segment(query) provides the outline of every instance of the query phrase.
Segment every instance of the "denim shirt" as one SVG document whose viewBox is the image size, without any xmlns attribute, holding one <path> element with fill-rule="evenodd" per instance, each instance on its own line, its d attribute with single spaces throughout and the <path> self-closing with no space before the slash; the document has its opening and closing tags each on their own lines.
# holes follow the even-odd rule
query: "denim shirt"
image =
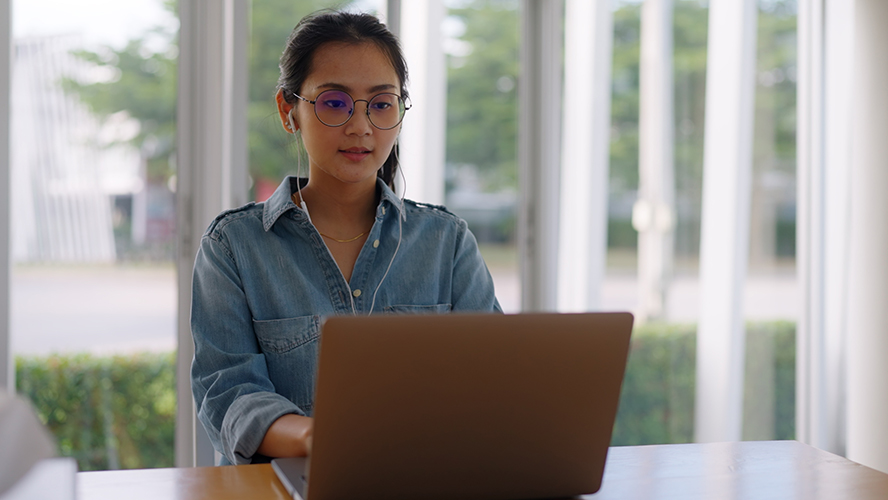
<svg viewBox="0 0 888 500">
<path fill-rule="evenodd" d="M 298 179 L 288 176 L 267 201 L 224 212 L 213 221 L 202 238 L 193 273 L 191 324 L 195 348 L 191 378 L 198 415 L 217 451 L 223 455 L 223 463 L 244 464 L 263 459 L 255 453 L 272 422 L 286 414 L 311 416 L 321 322 L 325 316 L 372 313 L 389 313 L 442 313 L 452 311 L 501 311 L 487 267 L 465 222 L 441 207 L 400 200 L 382 181 L 378 181 L 379 200 L 375 221 L 355 263 L 351 279 L 347 282 L 321 237 L 304 212 L 290 200 Z"/>
</svg>

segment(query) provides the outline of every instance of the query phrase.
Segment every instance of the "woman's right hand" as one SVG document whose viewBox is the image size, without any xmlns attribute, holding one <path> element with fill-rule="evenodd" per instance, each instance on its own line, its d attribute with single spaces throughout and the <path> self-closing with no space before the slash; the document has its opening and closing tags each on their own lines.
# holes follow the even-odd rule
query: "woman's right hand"
<svg viewBox="0 0 888 500">
<path fill-rule="evenodd" d="M 261 454 L 270 457 L 290 457 L 305 456 L 310 455 L 313 429 L 313 418 L 292 414 L 282 416 L 273 422 L 266 433 L 257 451 Z"/>
</svg>

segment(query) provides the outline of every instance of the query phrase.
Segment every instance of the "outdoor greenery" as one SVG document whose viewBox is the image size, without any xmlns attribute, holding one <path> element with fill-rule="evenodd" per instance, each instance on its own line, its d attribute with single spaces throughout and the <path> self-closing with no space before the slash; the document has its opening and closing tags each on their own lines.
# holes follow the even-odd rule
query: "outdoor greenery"
<svg viewBox="0 0 888 500">
<path fill-rule="evenodd" d="M 175 355 L 144 354 L 133 356 L 100 357 L 84 355 L 16 358 L 17 390 L 32 401 L 40 419 L 55 435 L 61 455 L 76 457 L 81 470 L 124 468 L 169 467 L 174 466 L 175 388 Z M 695 361 L 695 325 L 648 324 L 635 329 L 612 444 L 617 445 L 677 443 L 692 441 Z M 751 439 L 792 439 L 794 435 L 794 325 L 790 323 L 765 323 L 748 325 L 747 388 L 744 437 Z"/>
<path fill-rule="evenodd" d="M 249 92 L 248 115 L 249 170 L 254 179 L 270 181 L 276 186 L 285 175 L 296 173 L 295 159 L 291 146 L 293 139 L 282 128 L 274 99 L 279 73 L 279 60 L 289 36 L 297 22 L 306 15 L 322 8 L 347 8 L 350 2 L 325 0 L 252 0 L 251 39 L 249 53 Z"/>
<path fill-rule="evenodd" d="M 172 466 L 175 417 L 175 364 L 173 354 L 107 358 L 84 355 L 16 359 L 17 389 L 32 400 L 42 420 L 56 436 L 61 454 L 76 457 L 82 470 Z M 520 2 L 503 0 L 463 0 L 452 4 L 447 21 L 458 28 L 449 34 L 446 150 L 448 169 L 468 165 L 477 172 L 484 191 L 517 189 L 517 152 Z M 174 175 L 177 43 L 175 31 L 160 28 L 136 36 L 124 47 L 81 51 L 75 54 L 97 70 L 62 83 L 102 120 L 124 113 L 140 122 L 140 133 L 128 141 L 148 160 L 148 182 L 164 184 Z M 635 330 L 613 441 L 614 445 L 685 442 L 692 440 L 694 411 L 695 325 L 647 324 Z M 786 202 L 765 191 L 769 182 L 795 182 L 795 68 L 796 4 L 794 0 L 759 0 L 753 207 Z M 708 8 L 705 0 L 675 0 L 674 14 L 675 178 L 678 210 L 675 245 L 678 254 L 694 255 L 699 248 L 699 225 L 702 183 Z M 322 7 L 349 4 L 317 0 L 252 0 L 248 119 L 250 173 L 256 181 L 275 181 L 295 170 L 290 138 L 282 131 L 273 102 L 279 58 L 288 34 L 301 16 Z M 793 438 L 794 434 L 795 326 L 790 323 L 749 324 L 744 438 Z M 615 1 L 610 162 L 610 199 L 632 195 L 638 189 L 640 1 Z M 625 214 L 610 214 L 609 246 L 634 249 L 637 236 Z M 794 256 L 794 213 L 776 222 L 776 254 Z M 176 10 L 175 0 L 163 0 L 168 10 Z"/>
<path fill-rule="evenodd" d="M 774 202 L 781 206 L 794 203 L 796 92 L 796 0 L 759 0 L 756 72 L 757 76 L 753 170 L 753 206 Z M 675 0 L 673 13 L 674 145 L 674 162 L 677 215 L 675 242 L 677 255 L 696 255 L 699 250 L 700 216 L 702 197 L 708 19 L 708 2 L 701 0 Z M 612 80 L 612 123 L 610 153 L 610 196 L 614 199 L 638 189 L 638 175 L 641 2 L 623 1 L 614 11 L 614 35 Z M 778 255 L 794 256 L 795 218 L 790 220 L 778 219 L 774 229 Z M 609 247 L 636 247 L 635 231 L 616 231 L 609 240 Z M 628 223 L 628 214 L 611 213 L 610 225 L 625 227 Z M 783 183 L 778 192 L 767 192 L 776 175 Z M 770 237 L 753 231 L 752 239 Z"/>
<path fill-rule="evenodd" d="M 85 72 L 78 78 L 66 78 L 62 83 L 66 91 L 75 94 L 98 118 L 105 119 L 122 112 L 140 123 L 140 132 L 126 142 L 140 150 L 147 161 L 147 174 L 149 179 L 163 183 L 174 173 L 173 158 L 175 147 L 177 68 L 178 51 L 175 42 L 177 33 L 167 28 L 157 27 L 130 40 L 124 48 L 103 47 L 95 51 L 81 50 L 74 54 L 91 66 L 94 70 Z M 175 0 L 162 0 L 168 10 L 174 11 L 176 7 Z"/>
<path fill-rule="evenodd" d="M 451 50 L 448 56 L 446 161 L 451 165 L 469 164 L 478 169 L 483 187 L 486 191 L 498 191 L 504 188 L 517 188 L 517 137 L 518 129 L 517 84 L 519 77 L 519 37 L 520 15 L 515 1 L 490 0 L 463 2 L 463 7 L 450 9 L 449 16 L 464 29 L 457 39 L 461 49 Z"/>
<path fill-rule="evenodd" d="M 122 111 L 140 122 L 142 131 L 128 142 L 143 152 L 149 162 L 149 180 L 163 183 L 175 173 L 176 95 L 178 43 L 177 33 L 159 27 L 133 38 L 123 49 L 105 47 L 92 51 L 82 50 L 74 54 L 99 70 L 87 73 L 98 78 L 68 79 L 64 82 L 66 90 L 74 94 L 99 117 L 105 119 Z M 251 12 L 251 38 L 249 52 L 249 76 L 248 131 L 250 171 L 254 178 L 278 180 L 294 170 L 294 160 L 289 150 L 291 139 L 284 132 L 277 117 L 274 96 L 279 72 L 278 61 L 290 33 L 298 20 L 307 14 L 323 8 L 346 8 L 350 1 L 312 0 L 253 0 Z M 166 8 L 173 13 L 177 8 L 176 0 L 163 0 Z"/>
<path fill-rule="evenodd" d="M 482 190 L 490 192 L 518 189 L 517 157 L 520 3 L 514 0 L 467 0 L 452 2 L 448 14 L 447 44 L 447 122 L 446 155 L 449 189 L 466 166 L 477 172 Z M 100 81 L 68 81 L 66 86 L 102 118 L 123 111 L 143 124 L 140 134 L 130 141 L 149 159 L 149 175 L 162 182 L 174 174 L 176 58 L 176 34 L 159 28 L 136 37 L 123 49 L 106 48 L 77 55 L 102 69 Z M 795 166 L 795 0 L 760 0 L 759 13 L 753 198 L 755 207 L 770 203 L 791 205 Z M 705 0 L 675 0 L 673 13 L 675 133 L 674 167 L 678 215 L 675 241 L 678 254 L 694 255 L 698 252 L 702 180 L 708 10 Z M 296 162 L 291 139 L 280 127 L 273 98 L 278 75 L 278 60 L 288 35 L 299 18 L 322 7 L 348 6 L 349 2 L 313 0 L 254 0 L 251 13 L 248 122 L 250 171 L 254 181 L 277 184 L 282 177 L 295 172 Z M 641 2 L 624 0 L 615 3 L 612 84 L 612 122 L 610 152 L 610 198 L 632 197 L 638 188 L 639 106 L 639 65 Z M 790 206 L 774 227 L 762 230 L 776 232 L 776 252 L 790 256 L 794 254 L 794 216 Z M 636 241 L 634 230 L 613 233 L 609 246 L 634 248 Z M 611 213 L 612 224 L 628 227 L 628 212 Z M 777 193 L 766 192 L 774 182 L 774 171 L 783 183 Z M 175 10 L 175 0 L 164 0 L 168 9 Z"/>
<path fill-rule="evenodd" d="M 612 445 L 630 445 L 693 442 L 695 388 L 696 326 L 687 324 L 650 323 L 635 329 L 621 395 L 621 402 L 612 440 Z M 795 324 L 787 322 L 748 323 L 744 410 L 743 439 L 793 439 L 795 426 Z"/>
<path fill-rule="evenodd" d="M 44 357 L 16 357 L 16 391 L 30 399 L 42 421 L 55 437 L 61 455 L 76 458 L 81 471 L 124 468 L 174 467 L 174 446 L 176 401 L 175 390 L 175 356 L 171 354 L 143 354 L 132 356 L 99 357 L 82 354 Z"/>
</svg>

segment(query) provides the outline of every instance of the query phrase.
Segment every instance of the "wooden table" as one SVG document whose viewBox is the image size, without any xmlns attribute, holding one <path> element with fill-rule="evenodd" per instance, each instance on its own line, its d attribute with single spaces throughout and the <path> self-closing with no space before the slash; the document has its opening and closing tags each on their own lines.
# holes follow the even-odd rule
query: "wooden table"
<svg viewBox="0 0 888 500">
<path fill-rule="evenodd" d="M 592 500 L 615 499 L 800 499 L 811 500 L 888 499 L 888 475 L 831 454 L 794 441 L 753 442 L 612 447 L 609 453 L 602 489 L 596 494 L 583 497 Z M 289 498 L 268 464 L 229 467 L 83 472 L 77 475 L 78 500 L 137 499 L 285 499 Z"/>
</svg>

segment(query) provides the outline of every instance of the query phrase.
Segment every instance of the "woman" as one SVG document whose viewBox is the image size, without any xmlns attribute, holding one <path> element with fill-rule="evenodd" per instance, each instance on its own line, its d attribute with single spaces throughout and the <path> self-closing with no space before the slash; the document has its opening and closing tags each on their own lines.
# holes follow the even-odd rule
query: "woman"
<svg viewBox="0 0 888 500">
<path fill-rule="evenodd" d="M 321 318 L 334 314 L 435 313 L 454 311 L 500 311 L 489 273 L 465 222 L 442 208 L 399 199 L 393 190 L 398 165 L 396 141 L 407 105 L 406 66 L 396 38 L 372 15 L 326 11 L 306 17 L 293 30 L 283 54 L 276 101 L 283 128 L 301 141 L 308 156 L 309 179 L 288 177 L 268 200 L 220 214 L 204 234 L 195 264 L 193 283 L 192 326 L 195 348 L 191 382 L 199 416 L 224 463 L 252 463 L 274 457 L 306 455 L 310 450 L 314 383 Z"/>
</svg>

